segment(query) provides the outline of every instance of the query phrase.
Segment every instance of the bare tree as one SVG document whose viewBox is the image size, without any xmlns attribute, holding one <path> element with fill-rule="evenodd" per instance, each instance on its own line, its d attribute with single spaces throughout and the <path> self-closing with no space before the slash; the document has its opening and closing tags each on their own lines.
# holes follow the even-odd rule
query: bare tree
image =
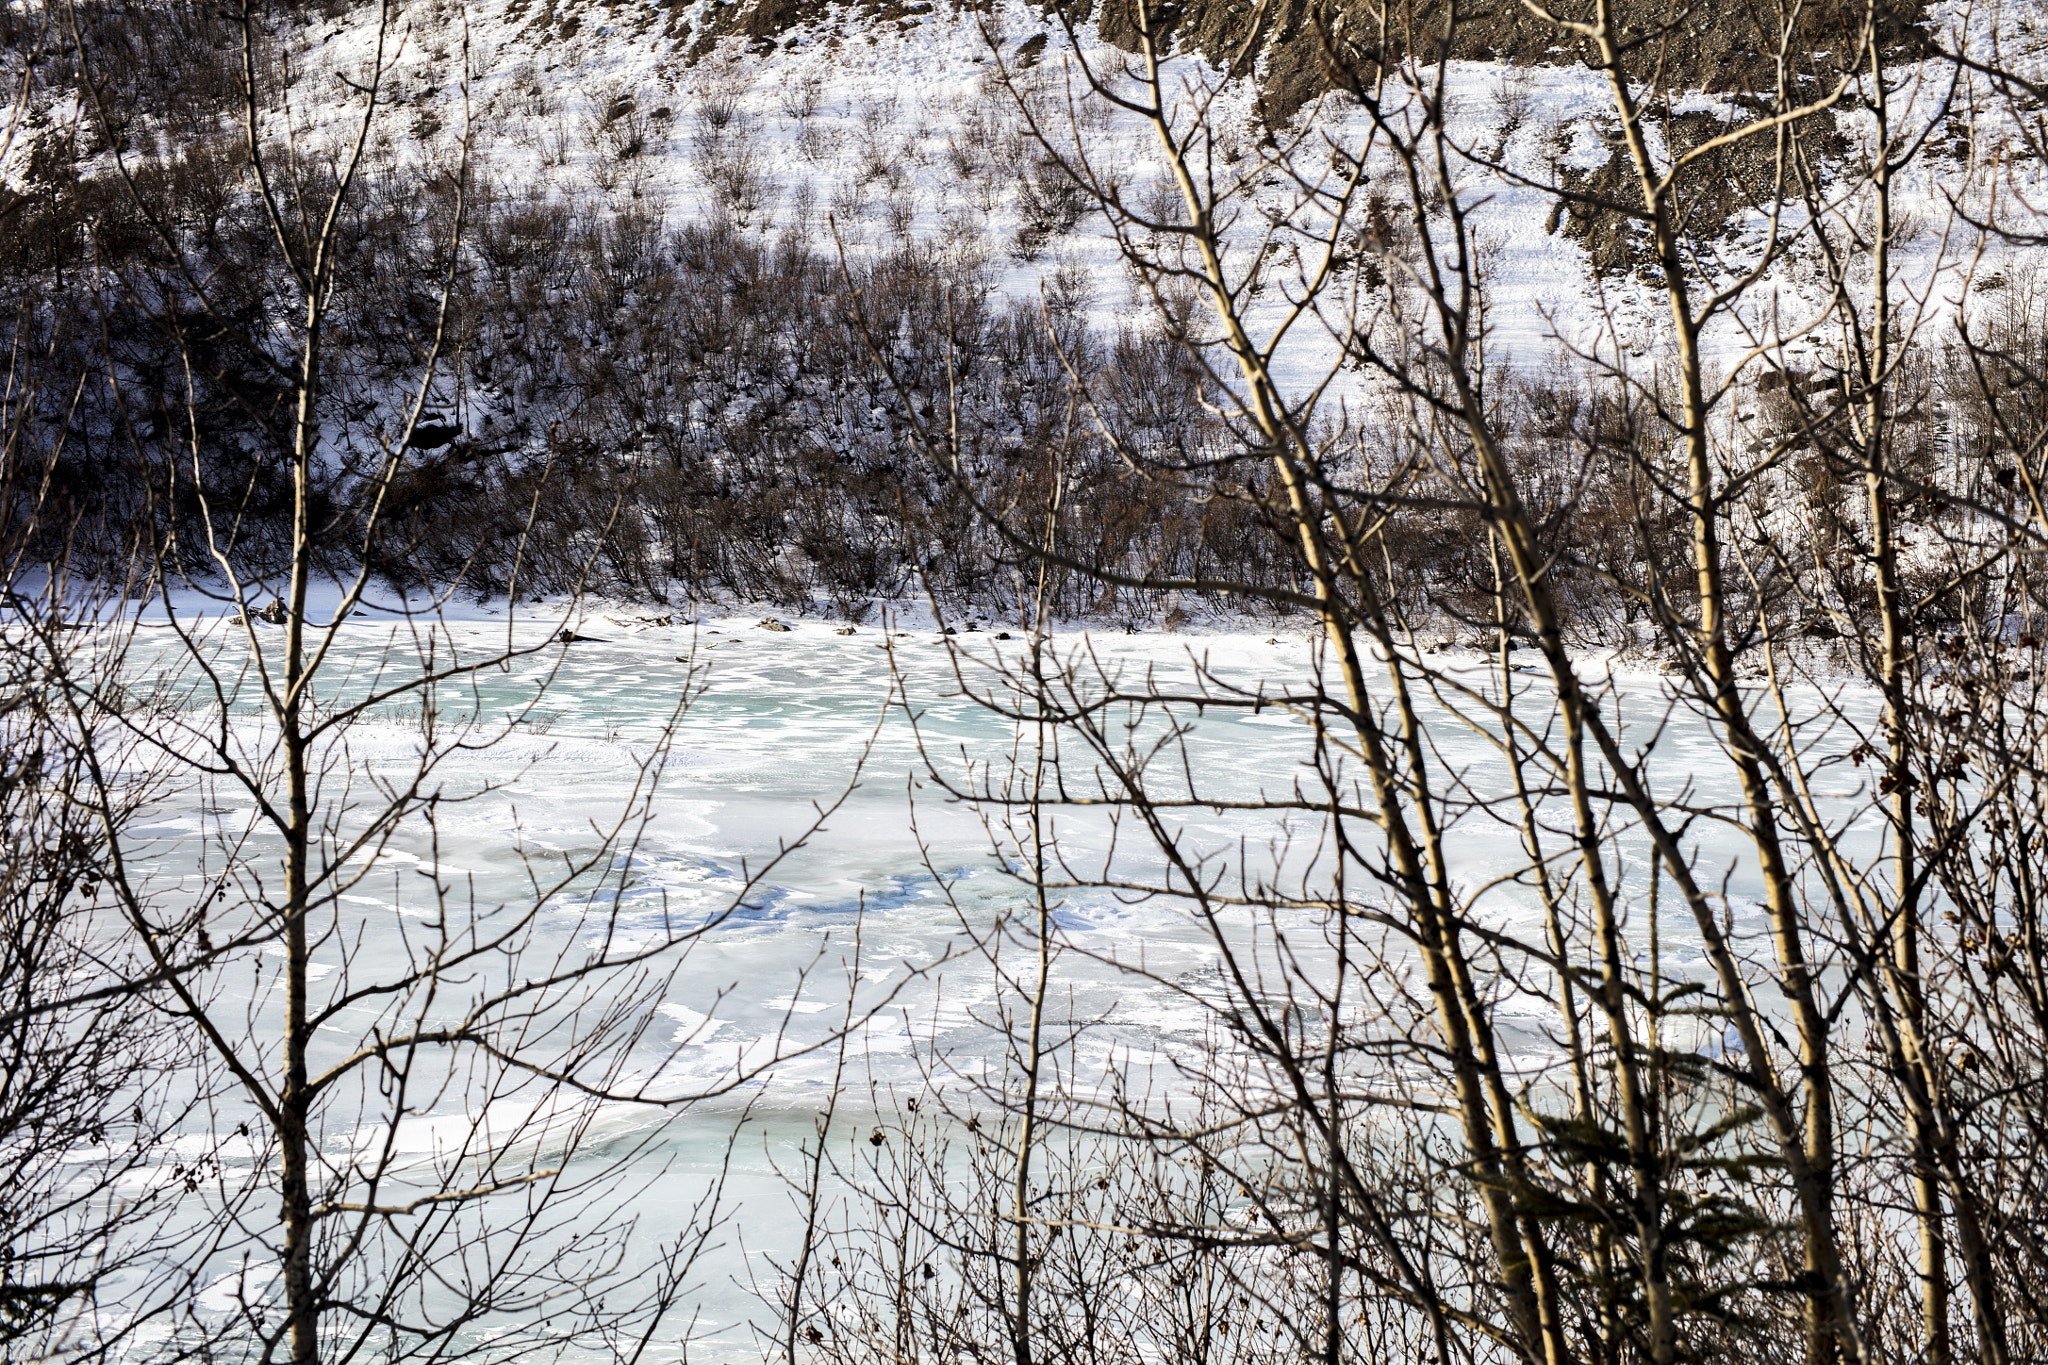
<svg viewBox="0 0 2048 1365">
<path fill-rule="evenodd" d="M 561 851 L 530 840 L 506 805 L 537 759 L 478 760 L 529 735 L 580 615 L 520 620 L 517 552 L 505 624 L 462 629 L 444 611 L 459 583 L 380 606 L 376 567 L 404 545 L 389 532 L 387 498 L 417 450 L 455 335 L 450 306 L 465 232 L 469 136 L 455 165 L 424 169 L 441 190 L 434 327 L 413 339 L 410 376 L 383 425 L 342 400 L 362 386 L 328 347 L 355 251 L 349 216 L 365 190 L 403 27 L 385 4 L 345 133 L 330 145 L 299 121 L 260 6 L 237 11 L 242 193 L 269 240 L 245 271 L 265 274 L 285 303 L 249 328 L 124 160 L 117 167 L 171 268 L 117 281 L 131 307 L 160 316 L 187 372 L 186 410 L 168 425 L 122 414 L 127 440 L 172 448 L 154 497 L 194 509 L 165 540 L 136 547 L 137 570 L 103 601 L 72 602 L 62 561 L 40 565 L 52 586 L 36 638 L 33 709 L 11 692 L 9 706 L 63 740 L 62 764 L 24 753 L 7 792 L 36 802 L 8 836 L 62 835 L 52 862 L 20 867 L 30 979 L 64 969 L 50 937 L 126 990 L 82 998 L 127 1026 L 145 1009 L 162 1029 L 78 1034 L 88 1015 L 10 1010 L 37 1076 L 55 1077 L 52 1144 L 123 1143 L 106 1179 L 137 1172 L 151 1181 L 149 1240 L 105 1222 L 105 1185 L 18 1210 L 36 1225 L 8 1247 L 57 1251 L 67 1209 L 141 1271 L 70 1319 L 87 1345 L 138 1340 L 165 1358 L 329 1360 L 528 1356 L 584 1347 L 627 1360 L 688 1335 L 685 1289 L 722 1230 L 721 1182 L 649 1228 L 641 1203 L 674 1112 L 754 1078 L 792 1050 L 774 1038 L 717 1081 L 686 1080 L 675 1065 L 703 1029 L 671 1024 L 660 1007 L 686 989 L 688 955 L 777 865 L 756 866 L 725 908 L 686 910 L 643 888 L 634 865 L 677 721 L 701 689 L 701 672 L 682 668 L 672 713 L 654 719 L 620 800 Z M 262 379 L 224 388 L 257 438 L 250 481 L 238 487 L 211 477 L 201 414 L 206 359 L 195 318 L 237 341 Z M 481 872 L 448 864 L 449 819 L 482 805 L 505 811 L 508 866 Z M 192 830 L 167 848 L 138 838 L 133 818 L 142 801 L 175 802 Z M 255 533 L 251 487 L 288 489 L 282 540 Z M 175 1153 L 145 1144 L 167 1121 L 148 1106 L 154 1086 L 178 1098 Z M 85 1290 L 51 1272 L 21 1300 L 37 1327 L 57 1290 Z M 147 660 L 113 647 L 141 633 L 155 646 Z M 53 1158 L 48 1144 L 22 1150 L 26 1170 Z M 70 37 L 81 66 L 93 53 L 75 24 Z"/>
<path fill-rule="evenodd" d="M 910 410 L 905 434 L 961 487 L 1018 560 L 1144 591 L 1213 594 L 1311 619 L 1312 675 L 1263 687 L 1190 659 L 1193 682 L 1168 688 L 1073 651 L 1054 670 L 997 664 L 985 704 L 1061 733 L 1057 809 L 1113 820 L 1109 853 L 1011 853 L 1031 896 L 1107 894 L 1182 907 L 1218 953 L 1213 993 L 1111 964 L 1210 1011 L 1225 1048 L 1187 1059 L 1182 1094 L 1045 1095 L 1026 1080 L 989 1095 L 1025 1134 L 1044 1118 L 1217 1173 L 1234 1196 L 1218 1214 L 1195 1183 L 1092 1156 L 1115 1196 L 1045 1214 L 932 1199 L 926 1227 L 1110 1228 L 1160 1250 L 1138 1279 L 1182 1284 L 1191 1261 L 1234 1276 L 1313 1355 L 1562 1361 L 2013 1359 L 2033 1348 L 2031 1161 L 1981 1125 L 2033 1093 L 2005 1040 L 2035 1038 L 2028 860 L 2035 757 L 2028 580 L 2040 433 L 2023 404 L 1971 425 L 1946 471 L 1928 434 L 1933 368 L 2032 393 L 2033 323 L 1988 336 L 1980 308 L 1941 316 L 1940 271 L 1967 273 L 1983 243 L 2028 227 L 1959 194 L 1931 270 L 1900 265 L 1899 181 L 1928 175 L 1934 133 L 1966 94 L 2010 121 L 2013 76 L 1984 74 L 1882 5 L 1749 17 L 1603 0 L 1524 13 L 1604 83 L 1605 170 L 1565 172 L 1454 135 L 1461 7 L 1377 8 L 1319 20 L 1328 79 L 1360 112 L 1364 135 L 1347 142 L 1309 118 L 1247 150 L 1221 122 L 1222 89 L 1165 61 L 1166 12 L 1133 6 L 1135 58 L 1099 67 L 1070 27 L 1070 104 L 1103 103 L 1152 132 L 1170 192 L 1144 195 L 1022 90 L 1044 151 L 1086 195 L 1216 405 L 1214 431 L 1194 452 L 1130 437 L 1077 368 L 1071 392 L 1135 476 L 1248 506 L 1291 555 L 1291 574 L 1255 580 L 1109 569 L 1040 536 L 1032 512 L 976 493 L 972 433 Z M 1559 334 L 1548 373 L 1491 354 L 1483 176 L 1547 196 L 1587 243 L 1604 312 L 1592 345 Z M 1247 800 L 1182 743 L 1194 717 L 1281 707 L 1297 716 L 1301 777 Z M 1702 25 L 1754 25 L 1741 97 L 1709 116 L 1684 109 L 1670 66 Z M 933 765 L 932 778 L 987 811 L 1039 813 L 1042 792 Z M 1583 647 L 1623 643 L 1647 620 L 1667 682 L 1631 685 Z M 1237 810 L 1277 822 L 1271 845 L 1221 846 L 1187 829 L 1189 813 Z M 1024 1282 L 1030 1257 L 948 1238 L 965 1279 L 993 1255 Z M 1782 273 L 1816 265 L 1823 286 L 1794 311 L 1772 292 Z M 1622 318 L 1630 293 L 1663 315 L 1648 335 Z M 1721 225 L 1740 213 L 1758 229 L 1732 251 Z M 1454 636 L 1477 631 L 1482 657 L 1454 664 Z M 1058 1340 L 1055 1310 L 1019 1330 Z"/>
</svg>

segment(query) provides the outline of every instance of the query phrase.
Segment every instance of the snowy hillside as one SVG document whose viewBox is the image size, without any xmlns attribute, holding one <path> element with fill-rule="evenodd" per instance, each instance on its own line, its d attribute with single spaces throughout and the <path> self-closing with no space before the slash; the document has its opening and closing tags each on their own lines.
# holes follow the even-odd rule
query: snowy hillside
<svg viewBox="0 0 2048 1365">
<path fill-rule="evenodd" d="M 663 9 L 340 5 L 276 15 L 259 53 L 258 141 L 277 149 L 282 180 L 337 165 L 364 132 L 364 196 L 332 310 L 323 479 L 344 508 L 422 392 L 424 425 L 386 506 L 405 530 L 371 552 L 391 576 L 566 590 L 585 572 L 576 536 L 609 524 L 602 586 L 651 598 L 745 600 L 851 613 L 925 583 L 990 610 L 1014 597 L 1002 549 L 907 444 L 915 412 L 956 411 L 983 502 L 1015 500 L 1062 447 L 1076 482 L 1074 554 L 1136 574 L 1262 573 L 1235 513 L 1120 480 L 1127 447 L 1229 454 L 1245 437 L 1203 414 L 1236 366 L 1196 375 L 1161 328 L 1174 305 L 1132 261 L 1172 245 L 1143 229 L 1116 240 L 1095 196 L 1111 187 L 1138 213 L 1182 212 L 1157 130 L 1086 89 L 1085 70 L 1128 83 L 1134 36 L 1121 20 L 1119 48 L 1031 7 L 798 10 L 770 21 L 706 1 Z M 1446 182 L 1424 187 L 1437 233 L 1447 188 L 1464 212 L 1454 231 L 1475 268 L 1485 361 L 1510 389 L 1607 376 L 1655 386 L 1673 342 L 1672 314 L 1639 222 L 1593 204 L 1636 194 L 1608 80 L 1562 48 L 1542 65 L 1458 59 L 1390 82 L 1379 130 L 1354 96 L 1327 91 L 1271 123 L 1264 92 L 1302 64 L 1299 20 L 1264 66 L 1234 78 L 1192 55 L 1167 61 L 1163 86 L 1220 190 L 1252 334 L 1285 318 L 1324 249 L 1338 265 L 1270 358 L 1273 379 L 1309 420 L 1381 427 L 1400 389 L 1344 348 L 1422 345 L 1407 189 L 1389 134 L 1422 118 L 1441 79 Z M 197 436 L 209 476 L 247 484 L 253 528 L 268 528 L 268 479 L 254 460 L 267 341 L 241 324 L 276 307 L 275 252 L 237 176 L 236 37 L 216 20 L 193 20 L 185 88 L 212 91 L 166 107 L 117 57 L 137 26 L 109 14 L 81 49 L 125 72 L 92 101 L 54 79 L 62 43 L 18 13 L 14 51 L 52 50 L 27 67 L 6 156 L 30 268 L 112 314 L 117 353 L 97 361 L 89 331 L 58 343 L 58 371 L 96 370 L 63 460 L 66 488 L 116 521 L 136 514 L 141 487 L 93 473 L 134 440 L 115 408 L 160 412 L 141 427 L 143 467 L 165 467 L 181 395 L 163 337 L 164 279 L 216 291 Z M 1872 117 L 1841 103 L 1807 120 L 1798 175 L 1777 171 L 1768 131 L 1684 167 L 1678 205 L 1696 291 L 1735 290 L 1701 334 L 1715 367 L 1824 372 L 1846 364 L 1831 318 L 1839 290 L 1864 278 L 1831 270 L 1824 235 L 1867 219 Z M 1908 333 L 1935 342 L 1965 316 L 2032 308 L 2025 249 L 1970 224 L 2029 225 L 2041 165 L 1992 80 L 1892 53 L 1888 137 L 1915 149 L 1892 178 L 1888 269 Z M 1765 104 L 1756 92 L 1672 93 L 1642 86 L 1645 150 L 1656 164 L 1736 127 Z M 1924 32 L 2026 68 L 2033 36 L 1996 10 L 1928 17 Z M 1140 591 L 1064 603 L 1074 613 L 1148 621 L 1187 605 Z M 1821 53 L 1785 96 L 1827 102 L 1842 87 Z M 1739 448 L 1784 430 L 1758 422 L 1745 399 L 1716 438 Z M 455 291 L 431 384 L 417 390 L 445 276 Z M 1344 164 L 1361 167 L 1333 246 L 1324 242 Z"/>
</svg>

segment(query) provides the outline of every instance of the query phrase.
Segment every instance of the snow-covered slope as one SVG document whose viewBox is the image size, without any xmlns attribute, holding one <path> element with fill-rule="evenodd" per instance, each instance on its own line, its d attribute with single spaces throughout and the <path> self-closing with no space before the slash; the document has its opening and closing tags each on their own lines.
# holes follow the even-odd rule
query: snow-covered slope
<svg viewBox="0 0 2048 1365">
<path fill-rule="evenodd" d="M 266 131 L 316 145 L 344 145 L 362 112 L 347 96 L 383 56 L 389 100 L 373 139 L 423 170 L 454 164 L 466 139 L 476 175 L 505 189 L 595 196 L 612 210 L 648 210 L 670 225 L 725 214 L 766 235 L 786 230 L 860 251 L 905 237 L 979 245 L 1009 296 L 1032 299 L 1061 265 L 1087 273 L 1094 321 L 1109 326 L 1144 314 L 1092 215 L 1025 261 L 1015 249 L 1023 219 L 1017 190 L 1037 153 L 998 66 L 1037 101 L 1056 142 L 1076 138 L 1128 187 L 1159 181 L 1165 173 L 1151 129 L 1090 99 L 1068 62 L 1075 55 L 1108 72 L 1131 59 L 1083 23 L 1076 45 L 1049 11 L 1015 0 L 977 8 L 917 5 L 898 11 L 828 7 L 792 22 L 777 38 L 718 35 L 725 6 L 713 0 L 666 6 L 457 5 L 444 0 L 394 10 L 359 4 L 279 37 L 297 74 Z M 1456 60 L 1445 72 L 1452 141 L 1509 174 L 1469 161 L 1452 169 L 1473 214 L 1497 345 L 1523 363 L 1538 364 L 1554 341 L 1644 358 L 1668 320 L 1654 283 L 1620 271 L 1598 279 L 1544 186 L 1590 175 L 1620 157 L 1606 75 L 1576 63 L 1520 66 Z M 1894 191 L 1906 229 L 1893 249 L 1902 284 L 1918 294 L 1966 268 L 2004 274 L 2004 249 L 1975 256 L 1955 214 L 2027 213 L 2043 173 L 1982 81 L 1935 62 L 1893 65 L 1892 136 L 1930 135 L 1941 151 L 1912 160 Z M 1228 151 L 1259 153 L 1258 75 L 1233 79 L 1194 55 L 1169 60 L 1169 80 L 1212 102 L 1209 120 Z M 2040 40 L 2017 9 L 1958 5 L 1930 13 L 1929 32 L 2026 72 L 2041 66 Z M 1772 223 L 1750 211 L 1703 238 L 1707 277 L 1728 282 L 1756 260 Z M 1353 100 L 1331 94 L 1300 107 L 1290 126 L 1351 150 L 1370 146 L 1370 122 Z M 1773 279 L 1784 332 L 1824 302 L 1813 260 L 1795 252 Z M 1865 110 L 1840 111 L 1835 149 L 1843 169 L 1864 161 L 1876 124 Z M 1754 110 L 1754 96 L 1679 93 L 1670 113 L 1732 119 Z M 1331 357 L 1312 343 L 1295 359 L 1305 379 Z M 1732 330 L 1720 343 L 1732 361 L 1743 342 Z M 1861 204 L 1822 202 L 1853 219 Z M 1284 204 L 1278 184 L 1259 207 Z"/>
</svg>

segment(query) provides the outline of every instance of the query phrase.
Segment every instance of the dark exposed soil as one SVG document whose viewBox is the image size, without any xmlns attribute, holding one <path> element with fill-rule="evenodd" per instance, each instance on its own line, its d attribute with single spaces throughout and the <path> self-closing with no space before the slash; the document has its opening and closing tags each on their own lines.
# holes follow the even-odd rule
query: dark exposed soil
<svg viewBox="0 0 2048 1365">
<path fill-rule="evenodd" d="M 1698 162 L 1696 171 L 1681 177 L 1675 215 L 1680 231 L 1696 245 L 1738 232 L 1746 214 L 1800 195 L 1795 158 L 1782 155 L 1776 135 L 1765 132 L 1709 150 Z M 1602 273 L 1641 271 L 1649 282 L 1656 283 L 1651 230 L 1642 220 L 1585 202 L 1560 200 L 1550 225 L 1585 243 L 1594 269 Z M 1560 166 L 1559 180 L 1566 190 L 1633 207 L 1643 202 L 1635 169 L 1624 147 L 1616 146 L 1603 166 L 1590 172 Z M 1731 121 L 1705 111 L 1693 111 L 1658 121 L 1671 150 L 1680 156 L 1735 128 L 1748 118 L 1748 110 Z M 1839 156 L 1844 147 L 1831 114 L 1822 113 L 1793 126 L 1812 162 Z"/>
<path fill-rule="evenodd" d="M 1673 90 L 1756 95 L 1770 101 L 1780 84 L 1776 55 L 1781 45 L 1779 8 L 1747 0 L 1612 0 L 1611 13 L 1625 43 L 1622 60 L 1633 84 Z M 1450 57 L 1525 65 L 1593 63 L 1593 45 L 1536 16 L 1517 0 L 1486 0 L 1454 6 L 1454 0 L 1422 0 L 1405 7 L 1387 4 L 1377 11 L 1370 0 L 1334 0 L 1326 12 L 1341 16 L 1353 43 L 1384 58 L 1433 60 L 1448 45 Z M 1269 117 L 1284 121 L 1328 87 L 1322 44 L 1311 21 L 1311 0 L 1267 0 L 1272 7 L 1264 44 L 1264 95 Z M 1790 51 L 1804 56 L 1788 77 L 1800 85 L 1834 77 L 1833 59 L 1850 48 L 1865 0 L 1819 0 L 1801 7 Z M 1219 64 L 1234 55 L 1254 9 L 1249 0 L 1193 0 L 1180 24 L 1180 40 Z M 1925 0 L 1895 0 L 1888 39 L 1896 47 L 1903 26 L 1920 22 Z M 1592 18 L 1592 0 L 1564 0 L 1549 7 L 1568 21 Z M 1110 0 L 1128 8 L 1131 0 Z"/>
<path fill-rule="evenodd" d="M 708 53 L 721 38 L 738 37 L 747 40 L 749 50 L 761 55 L 773 50 L 799 28 L 827 25 L 843 37 L 914 23 L 934 12 L 935 5 L 924 0 L 715 0 L 700 27 L 694 30 L 679 21 L 669 29 L 692 61 Z M 965 8 L 951 3 L 948 8 Z"/>
<path fill-rule="evenodd" d="M 1524 65 L 1580 63 L 1591 57 L 1590 46 L 1536 15 L 1517 0 L 1418 0 L 1406 5 L 1384 4 L 1384 26 L 1372 0 L 1190 0 L 1167 7 L 1157 20 L 1178 50 L 1193 50 L 1236 75 L 1259 73 L 1268 119 L 1283 123 L 1330 86 L 1312 12 L 1341 14 L 1351 35 L 1390 57 L 1434 57 L 1447 41 L 1453 58 L 1501 61 Z M 1779 7 L 1754 0 L 1613 0 L 1613 14 L 1631 47 L 1623 58 L 1633 80 L 1678 91 L 1741 92 L 1769 97 L 1778 89 Z M 910 21 L 933 11 L 933 4 L 899 0 L 721 0 L 687 43 L 698 54 L 719 37 L 744 36 L 765 50 L 802 25 L 828 21 L 843 33 Z M 1825 80 L 1835 74 L 1831 62 L 1849 48 L 1864 0 L 1810 0 L 1797 10 L 1799 28 L 1789 49 L 1801 56 L 1793 81 Z M 1133 0 L 1099 0 L 1101 29 L 1106 40 L 1134 49 L 1139 41 Z M 1891 44 L 1924 17 L 1925 0 L 1887 0 Z M 1552 8 L 1567 20 L 1591 18 L 1593 0 L 1565 0 Z M 1062 7 L 1078 22 L 1097 16 L 1098 0 L 1070 0 Z M 951 0 L 951 8 L 966 9 L 973 0 Z"/>
</svg>

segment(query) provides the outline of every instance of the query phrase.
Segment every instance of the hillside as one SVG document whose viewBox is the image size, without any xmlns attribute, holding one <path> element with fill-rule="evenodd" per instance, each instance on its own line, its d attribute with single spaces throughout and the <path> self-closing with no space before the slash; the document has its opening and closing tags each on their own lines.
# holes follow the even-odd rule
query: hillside
<svg viewBox="0 0 2048 1365">
<path fill-rule="evenodd" d="M 1060 14 L 1028 6 L 745 4 L 330 4 L 269 11 L 254 55 L 259 133 L 311 190 L 351 143 L 372 72 L 382 72 L 327 324 L 320 538 L 339 565 L 362 553 L 394 581 L 559 591 L 585 581 L 647 600 L 719 597 L 848 614 L 920 587 L 992 610 L 1014 598 L 1017 553 L 972 510 L 1039 499 L 1058 465 L 1067 554 L 1134 580 L 1287 575 L 1256 507 L 1133 476 L 1132 448 L 1227 464 L 1245 441 L 1214 413 L 1212 385 L 1171 320 L 1175 304 L 1126 259 L 1063 150 L 1081 153 L 1135 204 L 1179 213 L 1153 131 L 1077 87 L 1076 55 L 1108 71 L 1140 44 L 1128 7 Z M 285 471 L 265 454 L 292 388 L 279 364 L 291 285 L 242 163 L 239 30 L 199 4 L 110 4 L 59 14 L 13 6 L 5 50 L 23 92 L 8 150 L 9 288 L 30 356 L 18 449 L 55 456 L 47 493 L 66 509 L 68 539 L 115 552 L 146 524 L 171 530 L 189 568 L 210 569 L 203 493 L 234 503 L 234 552 L 257 571 L 281 553 Z M 1570 364 L 1653 365 L 1671 330 L 1645 222 L 1625 213 L 1635 176 L 1584 41 L 1511 5 L 1378 26 L 1361 10 L 1338 25 L 1356 75 L 1430 78 L 1451 16 L 1444 127 L 1485 287 L 1487 347 L 1511 379 Z M 1233 170 L 1240 233 L 1316 206 L 1291 176 L 1335 146 L 1383 147 L 1357 97 L 1330 89 L 1331 56 L 1304 6 L 1229 2 L 1158 11 L 1171 87 L 1200 94 L 1207 164 Z M 1808 6 L 1796 31 L 1774 36 L 1747 10 L 1627 8 L 1620 58 L 1652 98 L 1645 126 L 1661 157 L 1682 154 L 1789 100 L 1828 101 L 1847 51 L 1818 46 L 1848 12 Z M 1783 316 L 1824 314 L 1834 286 L 1820 257 L 1787 240 L 1803 194 L 1853 182 L 1863 134 L 1839 101 L 1793 123 L 1790 161 L 1771 135 L 1733 142 L 1690 164 L 1671 211 L 1705 276 L 1760 269 Z M 1878 38 L 1911 117 L 1934 117 L 1896 183 L 1919 238 L 1894 243 L 1893 266 L 1923 284 L 1959 267 L 1952 185 L 1996 196 L 2001 176 L 2036 176 L 1983 88 L 1974 113 L 1913 63 L 1950 20 L 1890 12 Z M 1393 163 L 1363 178 L 1347 219 L 1346 317 L 1393 316 L 1411 230 Z M 1387 391 L 1358 364 L 1318 389 L 1349 343 L 1334 313 L 1275 353 L 1277 371 L 1324 403 L 1373 404 Z M 1428 610 L 1486 590 L 1468 535 L 1425 518 L 1406 539 Z M 1193 608 L 1175 594 L 1075 581 L 1061 589 L 1061 610 L 1136 622 Z M 966 486 L 914 454 L 911 425 L 957 408 Z M 363 481 L 394 438 L 407 446 L 368 526 Z M 1759 321 L 1729 312 L 1705 334 L 1735 355 Z M 449 312 L 430 384 L 416 389 L 447 281 Z M 2003 240 L 1973 246 L 1967 268 L 2000 279 Z M 1597 528 L 1581 552 L 1600 573 L 1618 548 Z M 1814 365 L 1809 340 L 1792 340 L 1786 363 Z"/>
</svg>

